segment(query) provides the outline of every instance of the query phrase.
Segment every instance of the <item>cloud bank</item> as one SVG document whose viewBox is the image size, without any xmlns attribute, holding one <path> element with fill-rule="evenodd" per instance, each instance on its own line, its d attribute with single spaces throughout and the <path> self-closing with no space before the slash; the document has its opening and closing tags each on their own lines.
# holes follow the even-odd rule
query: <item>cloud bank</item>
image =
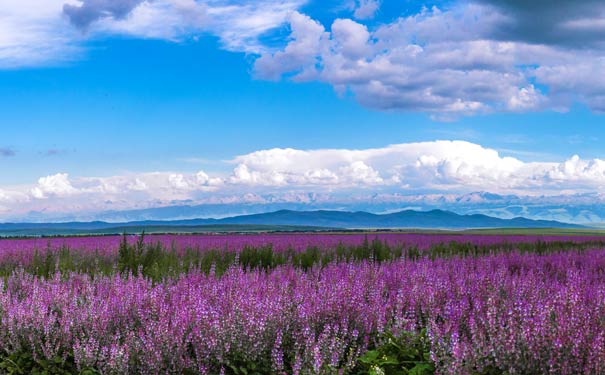
<svg viewBox="0 0 605 375">
<path fill-rule="evenodd" d="M 230 171 L 220 174 L 212 174 L 202 171 L 196 173 L 160 172 L 136 173 L 106 177 L 72 176 L 64 172 L 41 177 L 36 183 L 24 186 L 0 188 L 0 215 L 5 218 L 22 216 L 33 210 L 50 214 L 60 212 L 98 212 L 106 210 L 126 210 L 184 204 L 217 203 L 266 203 L 259 196 L 270 195 L 280 199 L 297 199 L 319 194 L 341 194 L 362 199 L 372 194 L 400 195 L 463 194 L 478 191 L 488 191 L 501 194 L 546 195 L 577 194 L 589 192 L 605 193 L 605 159 L 583 159 L 575 154 L 566 160 L 547 162 L 523 161 L 513 157 L 501 155 L 498 151 L 465 141 L 434 141 L 427 142 L 394 144 L 380 148 L 362 149 L 328 149 L 304 150 L 285 148 L 261 150 L 236 157 L 230 161 Z"/>
<path fill-rule="evenodd" d="M 169 40 L 177 43 L 207 34 L 217 36 L 224 49 L 252 55 L 254 76 L 261 79 L 325 82 L 341 94 L 350 93 L 362 106 L 383 111 L 424 111 L 439 120 L 452 120 L 462 116 L 493 112 L 568 111 L 574 103 L 582 103 L 598 114 L 605 111 L 605 2 L 594 0 L 575 2 L 560 0 L 549 2 L 540 1 L 492 0 L 457 1 L 440 7 L 425 8 L 414 14 L 395 15 L 375 21 L 376 14 L 381 14 L 380 2 L 375 0 L 347 1 L 343 7 L 351 11 L 323 24 L 313 18 L 313 9 L 306 0 L 265 0 L 255 1 L 221 0 L 5 0 L 0 5 L 0 68 L 43 65 L 76 58 L 84 52 L 87 39 L 118 35 Z M 289 28 L 289 37 L 278 36 L 268 44 L 264 37 L 285 27 Z"/>
<path fill-rule="evenodd" d="M 262 53 L 266 48 L 258 41 L 261 35 L 284 24 L 290 14 L 304 4 L 305 0 L 261 0 L 257 1 L 213 0 L 199 1 L 191 0 L 7 0 L 0 2 L 0 68 L 9 69 L 50 65 L 78 59 L 86 53 L 86 40 L 93 39 L 97 40 L 112 36 L 125 36 L 147 39 L 159 39 L 177 42 L 194 39 L 200 35 L 208 34 L 217 36 L 226 50 L 250 53 Z"/>
<path fill-rule="evenodd" d="M 545 110 L 567 111 L 574 102 L 582 102 L 595 112 L 604 112 L 605 81 L 599 72 L 605 68 L 605 6 L 603 2 L 559 2 L 561 7 L 541 2 L 463 2 L 446 9 L 435 7 L 370 28 L 361 22 L 350 19 L 335 19 L 329 28 L 302 14 L 293 14 L 290 19 L 291 39 L 281 51 L 263 54 L 254 64 L 257 77 L 269 79 L 284 77 L 297 81 L 319 81 L 331 84 L 339 93 L 350 91 L 363 106 L 380 110 L 419 111 L 430 113 L 437 119 L 451 119 L 457 116 L 496 112 L 523 112 Z"/>
</svg>

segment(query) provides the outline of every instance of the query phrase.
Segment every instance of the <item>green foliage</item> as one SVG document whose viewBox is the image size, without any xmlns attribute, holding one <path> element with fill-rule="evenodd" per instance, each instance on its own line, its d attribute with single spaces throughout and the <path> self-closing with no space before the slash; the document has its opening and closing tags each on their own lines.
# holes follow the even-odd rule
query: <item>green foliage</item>
<svg viewBox="0 0 605 375">
<path fill-rule="evenodd" d="M 175 244 L 167 245 L 157 242 L 146 241 L 144 231 L 133 244 L 127 236 L 123 236 L 116 255 L 67 247 L 51 248 L 50 242 L 45 248 L 35 249 L 32 260 L 24 265 L 8 260 L 0 263 L 0 277 L 6 278 L 17 269 L 23 269 L 26 273 L 45 278 L 53 277 L 57 274 L 66 275 L 73 272 L 82 274 L 110 276 L 119 273 L 125 277 L 142 275 L 157 283 L 168 278 L 174 278 L 194 270 L 220 277 L 231 267 L 239 267 L 245 271 L 256 270 L 268 271 L 283 265 L 292 265 L 305 271 L 318 267 L 324 267 L 332 263 L 369 261 L 378 262 L 390 262 L 400 259 L 415 261 L 424 258 L 432 259 L 458 257 L 474 257 L 511 252 L 545 254 L 567 251 L 578 251 L 605 246 L 605 241 L 591 241 L 576 243 L 572 241 L 536 241 L 525 243 L 502 243 L 487 245 L 479 245 L 468 242 L 453 242 L 436 244 L 427 249 L 420 249 L 415 245 L 391 244 L 376 237 L 372 239 L 366 236 L 361 244 L 351 245 L 340 243 L 336 247 L 326 248 L 310 246 L 303 250 L 291 248 L 276 251 L 272 245 L 246 246 L 239 250 L 226 248 L 222 249 L 207 249 L 192 247 L 177 250 Z"/>
<path fill-rule="evenodd" d="M 225 358 L 227 364 L 224 373 L 227 375 L 272 375 L 274 372 L 271 366 L 270 353 L 265 353 L 265 355 L 255 359 L 256 360 L 251 360 L 241 353 L 236 351 L 230 351 Z M 225 365 L 221 365 L 222 368 Z"/>
<path fill-rule="evenodd" d="M 430 352 L 429 341 L 426 335 L 426 330 L 423 330 L 418 333 L 409 332 L 405 332 L 397 337 L 388 332 L 384 333 L 381 338 L 381 344 L 374 349 L 367 352 L 358 360 L 359 364 L 354 373 L 356 375 L 429 375 L 435 374 L 435 367 L 430 358 Z"/>
<path fill-rule="evenodd" d="M 233 365 L 229 365 L 228 370 L 224 374 L 231 375 L 269 375 L 273 372 L 269 369 L 264 369 L 258 366 L 254 363 L 244 363 L 246 364 Z"/>
<path fill-rule="evenodd" d="M 493 365 L 489 365 L 481 370 L 482 371 L 474 371 L 470 374 L 473 375 L 508 375 L 508 372 L 502 370 L 497 367 L 497 366 Z"/>
<path fill-rule="evenodd" d="M 99 371 L 89 368 L 78 370 L 72 354 L 68 353 L 65 357 L 57 356 L 51 359 L 35 358 L 30 350 L 23 350 L 11 353 L 7 355 L 0 355 L 0 373 L 12 375 L 94 375 L 100 375 Z"/>
</svg>

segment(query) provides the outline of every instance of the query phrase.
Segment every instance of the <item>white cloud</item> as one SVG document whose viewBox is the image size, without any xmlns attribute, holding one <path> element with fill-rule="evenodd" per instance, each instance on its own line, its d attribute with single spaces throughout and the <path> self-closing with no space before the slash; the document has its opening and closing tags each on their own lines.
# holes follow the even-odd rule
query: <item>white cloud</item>
<svg viewBox="0 0 605 375">
<path fill-rule="evenodd" d="M 103 18 L 93 23 L 87 28 L 87 32 L 92 35 L 99 33 L 112 34 L 124 34 L 142 38 L 162 39 L 176 41 L 188 38 L 193 34 L 205 31 L 210 21 L 207 14 L 208 8 L 205 3 L 198 3 L 193 0 L 158 0 L 154 1 L 142 1 L 124 18 L 113 18 L 109 17 Z"/>
<path fill-rule="evenodd" d="M 587 103 L 589 107 L 598 112 L 605 112 L 605 73 L 605 53 L 600 56 L 596 55 L 586 58 L 580 55 L 575 60 L 571 58 L 563 62 L 540 66 L 534 71 L 538 81 L 548 86 L 552 93 L 551 95 L 556 102 L 560 103 L 564 106 L 573 100 L 577 100 Z"/>
<path fill-rule="evenodd" d="M 126 35 L 141 38 L 163 39 L 177 42 L 197 37 L 202 34 L 217 35 L 226 50 L 250 53 L 261 53 L 267 49 L 259 40 L 265 33 L 286 23 L 291 13 L 305 4 L 307 0 L 272 0 L 250 1 L 224 0 L 127 0 L 122 1 L 106 0 L 2 0 L 0 4 L 0 69 L 53 64 L 78 59 L 84 52 L 87 39 L 113 35 Z"/>
<path fill-rule="evenodd" d="M 355 187 L 374 188 L 378 186 L 387 189 L 448 190 L 465 191 L 478 189 L 502 192 L 511 191 L 530 191 L 538 188 L 546 191 L 564 186 L 570 189 L 593 189 L 605 182 L 605 163 L 599 159 L 585 160 L 574 157 L 562 162 L 525 162 L 513 157 L 500 155 L 497 151 L 464 141 L 435 141 L 427 142 L 396 144 L 382 148 L 357 150 L 341 149 L 300 150 L 288 148 L 263 150 L 240 156 L 233 160 L 236 166 L 228 182 L 233 185 L 266 186 L 291 188 L 308 187 L 322 187 L 332 189 L 349 189 Z"/>
<path fill-rule="evenodd" d="M 72 195 L 78 193 L 78 190 L 73 187 L 70 181 L 67 173 L 58 173 L 58 174 L 46 176 L 39 179 L 37 185 L 31 191 L 32 197 L 40 199 L 47 198 L 53 196 L 62 197 Z"/>
<path fill-rule="evenodd" d="M 355 183 L 358 183 L 364 185 L 370 185 L 379 184 L 383 183 L 383 179 L 380 176 L 378 172 L 371 167 L 366 164 L 362 161 L 356 161 L 339 169 L 341 174 L 341 175 Z"/>
<path fill-rule="evenodd" d="M 183 174 L 170 174 L 168 178 L 169 183 L 172 188 L 182 190 L 191 188 L 190 187 L 189 182 L 185 180 L 185 178 Z"/>
<path fill-rule="evenodd" d="M 127 188 L 128 190 L 137 191 L 144 191 L 148 189 L 148 188 L 147 184 L 140 179 L 139 178 L 135 178 L 133 182 L 128 185 Z"/>
<path fill-rule="evenodd" d="M 574 190 L 601 188 L 605 182 L 605 162 L 599 159 L 584 160 L 576 156 L 560 162 L 525 162 L 513 157 L 500 155 L 497 151 L 464 141 L 435 141 L 427 142 L 396 144 L 382 148 L 358 150 L 338 149 L 305 150 L 287 149 L 277 149 L 263 150 L 240 156 L 234 159 L 236 166 L 229 182 L 233 184 L 254 185 L 293 188 L 315 186 L 333 189 L 348 189 L 361 186 L 370 189 L 380 187 L 391 190 L 401 189 L 466 191 L 480 189 L 500 192 L 513 191 L 531 191 L 537 189 L 545 192 L 563 187 Z"/>
<path fill-rule="evenodd" d="M 154 38 L 178 41 L 206 33 L 218 36 L 225 49 L 238 52 L 260 53 L 266 49 L 259 41 L 259 37 L 269 31 L 286 23 L 291 13 L 304 4 L 305 0 L 282 0 L 240 1 L 220 0 L 216 1 L 174 0 L 145 0 L 132 9 L 128 16 L 122 18 L 106 17 L 91 25 L 90 32 L 125 34 L 146 38 Z"/>
<path fill-rule="evenodd" d="M 576 102 L 583 102 L 595 112 L 605 112 L 604 50 L 603 23 L 599 16 L 605 11 L 602 2 L 592 1 L 576 7 L 563 2 L 552 9 L 539 9 L 528 3 L 495 2 L 489 0 L 459 1 L 440 8 L 424 8 L 416 14 L 402 16 L 390 22 L 364 24 L 363 20 L 372 18 L 379 8 L 379 0 L 353 1 L 354 19 L 337 19 L 326 26 L 299 11 L 308 0 L 124 0 L 5 0 L 0 3 L 0 68 L 15 68 L 26 66 L 59 63 L 75 59 L 84 53 L 87 40 L 114 35 L 161 39 L 179 42 L 208 34 L 218 37 L 224 49 L 255 55 L 254 73 L 258 78 L 275 80 L 284 77 L 298 81 L 319 81 L 332 85 L 340 94 L 350 91 L 363 106 L 385 111 L 417 111 L 429 113 L 434 119 L 451 120 L 460 116 L 494 112 L 520 112 L 550 109 L 564 112 Z M 290 36 L 283 41 L 273 37 L 268 45 L 263 37 L 285 25 L 290 25 Z M 539 24 L 526 16 L 535 13 L 544 18 Z"/>
<path fill-rule="evenodd" d="M 314 72 L 316 63 L 318 63 L 317 52 L 321 50 L 322 40 L 326 34 L 324 28 L 321 24 L 307 16 L 294 11 L 290 16 L 289 20 L 291 31 L 290 41 L 283 51 L 279 51 L 272 54 L 268 53 L 264 54 L 256 60 L 255 65 L 256 76 L 265 79 L 278 79 L 285 73 L 295 71 L 300 75 L 304 77 L 306 71 Z"/>
<path fill-rule="evenodd" d="M 371 52 L 371 47 L 369 44 L 370 34 L 366 26 L 363 25 L 349 19 L 336 19 L 332 25 L 332 30 L 331 30 L 334 43 L 333 48 L 335 52 L 341 54 L 348 59 L 355 60 L 363 58 Z"/>
<path fill-rule="evenodd" d="M 346 194 L 352 199 L 370 194 L 416 194 L 423 196 L 430 192 L 454 194 L 482 191 L 497 193 L 535 195 L 555 195 L 565 193 L 605 192 L 605 159 L 583 159 L 576 155 L 564 160 L 548 162 L 523 161 L 514 157 L 501 155 L 498 151 L 465 141 L 435 141 L 395 144 L 379 148 L 359 149 L 329 149 L 303 150 L 288 148 L 266 149 L 235 157 L 231 162 L 233 167 L 230 173 L 210 174 L 204 171 L 189 173 L 175 171 L 126 174 L 107 177 L 70 176 L 65 172 L 42 177 L 32 186 L 0 187 L 0 211 L 12 217 L 32 211 L 52 212 L 96 212 L 106 210 L 118 211 L 128 209 L 157 207 L 182 203 L 192 204 L 201 202 L 242 203 L 270 203 L 273 199 L 262 198 L 268 195 L 302 202 L 312 195 L 332 193 Z"/>
<path fill-rule="evenodd" d="M 354 17 L 361 20 L 369 19 L 373 18 L 375 14 L 378 10 L 380 6 L 380 0 L 359 0 L 356 8 L 354 12 Z"/>
<path fill-rule="evenodd" d="M 307 3 L 307 0 L 262 0 L 258 1 L 209 1 L 210 6 L 208 12 L 212 20 L 210 31 L 214 34 L 219 36 L 226 49 L 233 51 L 256 53 L 264 52 L 268 49 L 259 41 L 260 37 L 269 31 L 287 23 L 290 16 Z"/>
<path fill-rule="evenodd" d="M 310 17 L 300 16 L 307 28 L 301 27 L 299 19 L 292 23 L 290 40 L 281 51 L 264 53 L 256 62 L 255 67 L 259 76 L 275 79 L 281 75 L 300 81 L 316 80 L 330 84 L 340 93 L 349 90 L 362 105 L 381 110 L 416 111 L 428 112 L 438 119 L 452 119 L 456 116 L 495 112 L 521 112 L 547 109 L 566 110 L 576 101 L 584 102 L 595 111 L 603 111 L 605 107 L 605 83 L 598 72 L 603 71 L 604 51 L 595 46 L 575 49 L 569 46 L 537 43 L 520 39 L 518 35 L 496 35 L 502 27 L 516 21 L 496 6 L 463 2 L 445 10 L 434 7 L 371 29 L 361 23 L 348 19 L 336 19 L 328 32 Z M 540 86 L 546 86 L 546 92 L 541 92 Z"/>
<path fill-rule="evenodd" d="M 586 160 L 582 160 L 578 155 L 574 155 L 569 159 L 557 165 L 546 172 L 546 177 L 552 181 L 569 182 L 571 181 L 592 184 L 599 184 L 605 182 L 605 161 L 600 159 Z"/>
<path fill-rule="evenodd" d="M 519 111 L 519 112 L 531 110 L 539 109 L 541 105 L 545 100 L 544 96 L 534 87 L 535 86 L 531 84 L 527 86 L 520 88 L 517 93 L 510 98 L 508 102 L 508 108 L 512 111 Z"/>
<path fill-rule="evenodd" d="M 79 55 L 81 51 L 78 45 L 79 34 L 70 27 L 67 20 L 62 17 L 62 5 L 71 1 L 59 0 L 2 0 L 0 4 L 0 68 L 15 68 L 36 65 L 61 63 Z"/>
</svg>

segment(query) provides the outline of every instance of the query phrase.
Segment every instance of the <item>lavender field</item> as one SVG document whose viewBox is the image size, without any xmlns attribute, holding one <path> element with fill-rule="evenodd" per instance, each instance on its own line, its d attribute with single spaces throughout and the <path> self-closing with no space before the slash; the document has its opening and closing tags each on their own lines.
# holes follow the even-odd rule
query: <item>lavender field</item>
<svg viewBox="0 0 605 375">
<path fill-rule="evenodd" d="M 438 244 L 447 244 L 451 242 L 468 243 L 478 246 L 499 246 L 503 244 L 532 244 L 539 241 L 544 243 L 563 242 L 571 242 L 580 244 L 605 242 L 605 237 L 599 236 L 522 235 L 509 235 L 445 234 L 379 233 L 367 234 L 361 233 L 349 234 L 328 233 L 320 234 L 309 233 L 279 234 L 229 234 L 207 235 L 148 235 L 144 237 L 144 243 L 153 245 L 159 243 L 165 248 L 174 248 L 177 252 L 182 254 L 188 249 L 203 251 L 213 250 L 228 251 L 239 251 L 246 247 L 256 247 L 271 246 L 277 253 L 289 250 L 302 251 L 310 247 L 316 247 L 321 250 L 332 249 L 340 245 L 350 246 L 361 245 L 366 239 L 373 240 L 377 239 L 392 246 L 415 247 L 421 250 L 426 250 Z M 123 236 L 108 235 L 110 236 L 89 236 L 33 238 L 0 239 L 0 263 L 9 261 L 28 262 L 35 252 L 56 251 L 66 247 L 82 254 L 92 254 L 108 257 L 116 256 Z M 140 240 L 140 236 L 126 236 L 130 244 Z"/>
<path fill-rule="evenodd" d="M 8 239 L 0 241 L 0 263 L 3 274 L 0 301 L 0 373 L 175 374 L 605 374 L 605 238 L 595 237 L 397 234 L 294 234 L 56 238 L 48 239 Z"/>
</svg>

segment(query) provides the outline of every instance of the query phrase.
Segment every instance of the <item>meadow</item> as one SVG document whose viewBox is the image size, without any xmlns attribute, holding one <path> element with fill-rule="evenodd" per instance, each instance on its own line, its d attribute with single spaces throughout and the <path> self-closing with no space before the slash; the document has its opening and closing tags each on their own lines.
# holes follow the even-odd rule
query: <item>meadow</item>
<svg viewBox="0 0 605 375">
<path fill-rule="evenodd" d="M 0 373 L 17 374 L 364 374 L 605 374 L 605 236 L 387 233 L 323 234 L 295 234 L 110 236 L 0 239 Z"/>
</svg>

